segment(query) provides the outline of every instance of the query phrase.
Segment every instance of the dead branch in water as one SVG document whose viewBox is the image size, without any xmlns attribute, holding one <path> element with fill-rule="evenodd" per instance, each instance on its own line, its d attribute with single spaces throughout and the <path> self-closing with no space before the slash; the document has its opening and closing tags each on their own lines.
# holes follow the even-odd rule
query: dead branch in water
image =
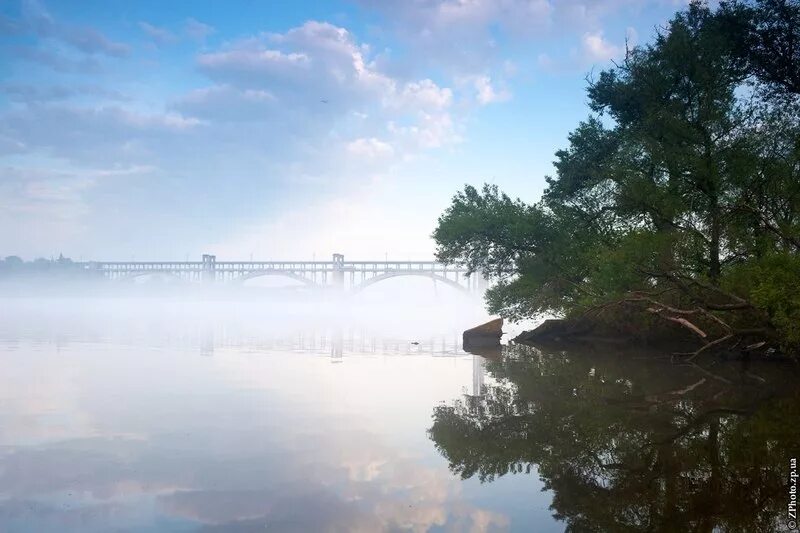
<svg viewBox="0 0 800 533">
<path fill-rule="evenodd" d="M 684 352 L 672 354 L 677 356 L 686 357 L 686 361 L 691 361 L 704 352 L 717 348 L 730 341 L 736 341 L 737 345 L 745 335 L 766 334 L 765 328 L 744 329 L 736 329 L 711 310 L 723 309 L 730 311 L 748 308 L 750 304 L 737 297 L 738 303 L 727 305 L 716 305 L 709 307 L 698 306 L 690 309 L 682 309 L 657 300 L 647 293 L 641 292 L 634 292 L 623 301 L 630 303 L 643 303 L 648 304 L 647 311 L 669 321 L 676 323 L 689 330 L 703 341 L 703 346 L 692 352 Z M 689 317 L 697 317 L 719 326 L 725 332 L 716 338 L 709 341 L 709 333 Z M 750 346 L 763 346 L 765 342 L 751 344 Z"/>
</svg>

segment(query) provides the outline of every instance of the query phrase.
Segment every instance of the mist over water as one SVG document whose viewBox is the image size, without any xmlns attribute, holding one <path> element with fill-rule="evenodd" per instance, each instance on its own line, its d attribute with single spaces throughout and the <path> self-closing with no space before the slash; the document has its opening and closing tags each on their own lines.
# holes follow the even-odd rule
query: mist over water
<svg viewBox="0 0 800 533">
<path fill-rule="evenodd" d="M 663 498 L 660 487 L 682 487 L 677 507 L 651 508 L 653 523 L 690 524 L 711 520 L 752 531 L 769 531 L 779 516 L 783 457 L 796 441 L 796 430 L 775 423 L 768 413 L 796 404 L 795 373 L 769 365 L 674 366 L 663 358 L 615 347 L 547 351 L 510 344 L 489 359 L 462 351 L 460 332 L 489 318 L 476 295 L 414 279 L 388 281 L 356 295 L 269 287 L 239 289 L 184 287 L 170 293 L 153 284 L 98 291 L 81 298 L 3 296 L 0 306 L 0 525 L 11 532 L 198 531 L 562 531 L 566 525 L 599 520 L 612 530 L 627 523 L 629 508 Z M 761 493 L 747 493 L 739 484 L 759 470 Z M 732 506 L 704 502 L 712 494 L 739 502 Z M 640 463 L 652 454 L 670 458 L 668 463 Z M 702 483 L 684 484 L 684 479 L 706 479 Z"/>
<path fill-rule="evenodd" d="M 211 290 L 163 296 L 150 287 L 137 294 L 49 298 L 3 297 L 0 309 L 0 347 L 4 368 L 0 380 L 0 522 L 7 531 L 106 531 L 117 528 L 139 531 L 251 530 L 312 531 L 373 531 L 403 528 L 489 531 L 506 528 L 509 519 L 473 499 L 435 451 L 426 434 L 434 405 L 472 391 L 476 357 L 461 351 L 461 331 L 487 318 L 475 296 L 438 290 L 412 281 L 356 296 L 285 293 L 267 290 L 249 295 Z"/>
<path fill-rule="evenodd" d="M 388 280 L 355 294 L 345 291 L 308 289 L 294 285 L 249 284 L 236 286 L 187 284 L 180 283 L 163 286 L 158 281 L 146 283 L 106 283 L 83 286 L 78 284 L 62 286 L 61 296 L 29 296 L 15 292 L 13 287 L 0 297 L 4 303 L 0 326 L 9 333 L 35 331 L 43 335 L 60 335 L 95 334 L 112 341 L 118 334 L 124 337 L 149 336 L 151 341 L 178 328 L 225 332 L 228 337 L 261 338 L 288 338 L 295 334 L 312 332 L 359 331 L 371 337 L 390 337 L 416 342 L 430 336 L 453 335 L 490 318 L 484 308 L 481 294 L 470 294 L 445 286 L 437 286 L 428 279 Z"/>
</svg>

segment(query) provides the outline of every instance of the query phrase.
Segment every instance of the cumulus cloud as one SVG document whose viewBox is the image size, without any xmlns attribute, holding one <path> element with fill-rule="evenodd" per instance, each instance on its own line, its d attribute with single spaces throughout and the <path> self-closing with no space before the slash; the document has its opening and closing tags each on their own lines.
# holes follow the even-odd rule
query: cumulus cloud
<svg viewBox="0 0 800 533">
<path fill-rule="evenodd" d="M 387 133 L 403 139 L 381 141 L 396 154 L 395 145 L 405 150 L 438 147 L 455 140 L 453 119 L 450 109 L 455 97 L 451 88 L 441 86 L 429 78 L 404 80 L 392 76 L 380 68 L 370 56 L 370 47 L 360 43 L 346 29 L 324 22 L 310 21 L 281 34 L 269 33 L 232 43 L 219 50 L 203 53 L 197 58 L 198 69 L 218 84 L 192 94 L 178 103 L 179 108 L 201 117 L 213 113 L 252 120 L 257 116 L 284 131 L 293 131 L 298 124 L 308 125 L 312 131 L 305 131 L 307 139 L 314 139 L 313 129 L 324 129 L 325 137 L 333 129 L 353 130 L 360 142 L 349 139 L 344 153 L 364 155 L 368 150 L 373 156 L 377 154 L 377 145 L 364 139 L 376 140 Z M 383 146 L 379 151 L 382 156 L 390 155 Z"/>
<path fill-rule="evenodd" d="M 449 144 L 459 143 L 462 139 L 450 115 L 446 114 L 439 114 L 421 113 L 417 123 L 409 125 L 399 124 L 393 121 L 388 123 L 388 130 L 398 138 L 403 144 L 419 149 L 426 149 L 439 148 Z"/>
<path fill-rule="evenodd" d="M 267 81 L 293 77 L 293 71 L 300 71 L 309 67 L 309 58 L 306 54 L 296 53 L 285 54 L 279 51 L 242 48 L 200 55 L 198 63 L 202 70 L 213 78 L 233 78 L 241 82 L 257 84 Z"/>
<path fill-rule="evenodd" d="M 266 34 L 236 42 L 221 50 L 202 54 L 198 58 L 198 65 L 201 71 L 215 81 L 240 87 L 265 88 L 285 102 L 291 102 L 295 105 L 316 105 L 324 100 L 340 109 L 358 106 L 360 101 L 372 103 L 384 93 L 393 90 L 394 81 L 370 64 L 366 56 L 366 48 L 359 45 L 347 30 L 328 23 L 310 21 L 283 34 Z"/>
<path fill-rule="evenodd" d="M 425 110 L 440 110 L 449 107 L 453 101 L 453 91 L 449 88 L 439 86 L 430 79 L 425 79 L 418 81 L 411 81 L 406 83 L 396 91 L 394 83 L 390 91 L 385 95 L 384 100 L 388 106 L 410 109 Z"/>
</svg>

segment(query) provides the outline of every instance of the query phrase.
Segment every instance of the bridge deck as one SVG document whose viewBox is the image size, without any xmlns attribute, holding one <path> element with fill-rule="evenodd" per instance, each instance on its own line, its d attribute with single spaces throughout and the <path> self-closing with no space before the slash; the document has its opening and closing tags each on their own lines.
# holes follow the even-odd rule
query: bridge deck
<svg viewBox="0 0 800 533">
<path fill-rule="evenodd" d="M 164 274 L 193 281 L 200 281 L 205 283 L 224 282 L 235 283 L 266 275 L 277 275 L 289 277 L 315 287 L 348 287 L 353 290 L 359 290 L 386 279 L 399 276 L 426 276 L 461 289 L 478 290 L 485 285 L 479 276 L 471 276 L 467 268 L 459 265 L 449 265 L 433 261 L 344 261 L 343 255 L 335 254 L 333 261 L 217 261 L 214 255 L 203 255 L 203 261 L 103 261 L 78 263 L 83 267 L 111 279 L 126 279 L 149 275 Z"/>
<path fill-rule="evenodd" d="M 270 270 L 331 272 L 338 271 L 369 271 L 415 270 L 456 273 L 467 273 L 467 268 L 456 265 L 448 265 L 432 261 L 349 261 L 338 263 L 331 261 L 227 261 L 215 263 L 212 269 L 218 272 L 240 272 L 260 270 Z M 202 262 L 123 261 L 113 262 L 90 262 L 78 263 L 82 266 L 104 271 L 126 272 L 155 270 L 162 271 L 189 272 L 200 272 L 208 269 L 207 265 Z"/>
</svg>

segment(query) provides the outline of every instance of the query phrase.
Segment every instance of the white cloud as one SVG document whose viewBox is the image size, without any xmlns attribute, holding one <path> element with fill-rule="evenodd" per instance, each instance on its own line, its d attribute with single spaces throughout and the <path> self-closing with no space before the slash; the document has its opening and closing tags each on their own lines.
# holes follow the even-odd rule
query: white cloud
<svg viewBox="0 0 800 533">
<path fill-rule="evenodd" d="M 440 87 L 430 79 L 422 79 L 424 80 L 407 82 L 399 91 L 393 90 L 385 96 L 385 103 L 390 106 L 398 106 L 407 108 L 420 110 L 427 109 L 444 109 L 450 106 L 453 101 L 453 91 L 449 88 Z"/>
<path fill-rule="evenodd" d="M 622 47 L 614 45 L 605 39 L 602 31 L 586 32 L 582 38 L 582 50 L 585 57 L 589 60 L 595 62 L 603 62 L 615 58 L 619 58 L 625 53 Z"/>
<path fill-rule="evenodd" d="M 224 49 L 203 54 L 198 58 L 198 67 L 218 84 L 184 98 L 177 108 L 203 118 L 214 108 L 237 109 L 228 116 L 261 117 L 283 131 L 295 131 L 300 124 L 309 127 L 303 133 L 306 145 L 323 141 L 332 147 L 330 133 L 337 137 L 340 130 L 350 132 L 349 139 L 379 139 L 388 132 L 398 138 L 385 140 L 394 155 L 403 157 L 411 150 L 439 147 L 453 141 L 454 120 L 449 111 L 456 97 L 451 88 L 441 86 L 429 78 L 404 80 L 392 76 L 380 68 L 370 56 L 370 47 L 357 42 L 351 32 L 328 23 L 309 21 L 282 34 L 264 34 L 229 44 Z M 363 143 L 345 147 L 346 153 L 369 148 L 374 156 L 376 145 Z M 260 100 L 248 95 L 247 91 L 260 91 L 271 98 Z M 384 149 L 379 152 L 385 158 L 389 153 Z M 224 92 L 225 98 L 212 98 Z M 244 111 L 249 105 L 251 113 Z"/>
<path fill-rule="evenodd" d="M 164 148 L 163 142 L 169 138 L 186 133 L 203 125 L 201 120 L 172 111 L 157 113 L 144 113 L 116 105 L 93 107 L 81 107 L 64 103 L 29 103 L 26 107 L 4 113 L 0 124 L 0 137 L 11 139 L 24 146 L 28 154 L 43 154 L 61 157 L 74 164 L 104 165 L 113 163 L 150 164 L 146 156 Z"/>
<path fill-rule="evenodd" d="M 410 125 L 402 125 L 390 120 L 387 126 L 389 132 L 395 135 L 399 142 L 413 150 L 439 148 L 449 144 L 457 144 L 462 140 L 450 115 L 446 113 L 433 114 L 429 113 L 421 113 L 417 123 Z"/>
<path fill-rule="evenodd" d="M 48 86 L 31 81 L 1 87 L 13 103 L 0 112 L 0 152 L 24 158 L 59 161 L 77 168 L 156 167 L 161 170 L 146 194 L 190 197 L 197 209 L 214 204 L 221 216 L 239 212 L 237 203 L 268 201 L 277 186 L 306 200 L 313 183 L 313 194 L 336 196 L 347 188 L 391 177 L 412 180 L 412 175 L 394 171 L 401 165 L 412 165 L 439 150 L 455 146 L 464 140 L 468 114 L 477 107 L 511 99 L 508 79 L 517 74 L 518 66 L 504 56 L 507 41 L 537 39 L 568 17 L 574 17 L 575 39 L 581 39 L 585 57 L 603 61 L 619 52 L 592 24 L 615 3 L 610 0 L 596 4 L 534 0 L 390 0 L 366 3 L 383 13 L 400 37 L 401 53 L 378 49 L 339 25 L 313 20 L 280 33 L 263 33 L 200 44 L 192 80 L 205 79 L 190 89 L 159 102 L 156 89 L 140 100 L 118 98 L 86 80 L 80 87 L 54 79 Z M 111 57 L 128 54 L 128 47 L 94 30 L 58 22 L 36 3 L 29 2 L 18 29 L 38 39 L 19 47 L 20 57 L 60 71 L 68 78 L 113 67 Z M 171 30 L 143 21 L 139 27 L 152 39 L 163 44 L 180 36 L 202 41 L 214 33 L 215 28 L 192 18 Z M 102 201 L 91 196 L 91 185 L 77 194 L 90 210 L 102 209 Z M 37 194 L 67 194 L 61 185 L 40 185 Z M 189 208 L 176 210 L 174 216 L 194 225 Z M 559 63 L 542 52 L 541 64 Z M 239 223 L 231 214 L 225 224 Z M 405 58 L 415 65 L 405 69 Z"/>
<path fill-rule="evenodd" d="M 480 104 L 485 105 L 492 103 L 506 101 L 510 99 L 511 95 L 509 91 L 505 89 L 497 90 L 493 87 L 491 77 L 487 76 L 479 76 L 474 79 L 474 86 L 477 94 L 476 97 Z"/>
<path fill-rule="evenodd" d="M 273 118 L 276 111 L 276 97 L 268 91 L 261 89 L 241 89 L 223 84 L 192 90 L 175 102 L 174 107 L 182 113 L 219 123 L 245 121 L 265 121 Z"/>
<path fill-rule="evenodd" d="M 371 138 L 359 138 L 348 143 L 346 147 L 348 153 L 359 158 L 364 158 L 373 159 L 389 157 L 394 154 L 394 150 L 390 144 L 373 137 Z"/>
<path fill-rule="evenodd" d="M 644 3 L 639 0 L 600 0 L 589 2 L 582 0 L 357 0 L 359 4 L 382 15 L 387 29 L 391 29 L 410 48 L 417 67 L 446 65 L 446 68 L 462 76 L 484 72 L 502 63 L 501 53 L 520 44 L 543 40 L 554 35 L 573 35 L 577 39 L 589 31 L 591 36 L 604 26 L 604 20 L 623 9 L 640 10 Z M 503 50 L 498 47 L 496 38 L 498 31 L 504 38 Z M 661 3 L 668 3 L 673 0 L 657 0 Z"/>
<path fill-rule="evenodd" d="M 399 25 L 406 27 L 408 32 L 424 39 L 444 37 L 448 31 L 461 35 L 464 30 L 484 30 L 488 25 L 496 24 L 507 30 L 526 33 L 536 31 L 549 23 L 556 8 L 549 0 L 443 0 L 421 1 L 389 0 L 361 0 L 360 3 L 395 18 Z"/>
<path fill-rule="evenodd" d="M 2 87 L 16 102 L 0 112 L 0 152 L 80 168 L 152 167 L 160 169 L 137 181 L 120 181 L 112 198 L 100 196 L 94 180 L 78 191 L 78 182 L 70 182 L 70 190 L 75 192 L 70 212 L 82 214 L 71 219 L 76 226 L 109 209 L 126 209 L 125 216 L 114 219 L 119 228 L 126 226 L 125 219 L 148 209 L 148 222 L 130 230 L 127 242 L 107 243 L 111 228 L 99 223 L 79 226 L 88 245 L 79 249 L 86 256 L 95 244 L 108 251 L 145 245 L 169 255 L 168 234 L 147 234 L 165 222 L 152 216 L 154 208 L 147 198 L 182 198 L 181 206 L 169 210 L 169 231 L 194 235 L 195 241 L 226 232 L 272 200 L 276 186 L 288 197 L 299 195 L 307 202 L 383 180 L 397 167 L 425 153 L 460 142 L 464 119 L 475 90 L 458 91 L 431 77 L 400 76 L 375 59 L 378 54 L 345 29 L 328 23 L 311 21 L 280 34 L 266 33 L 203 48 L 194 61 L 198 73 L 207 78 L 206 85 L 191 89 L 165 102 L 116 99 L 98 95 L 91 97 L 55 83 L 50 87 L 31 83 Z M 210 232 L 197 232 L 196 210 L 211 205 L 225 219 Z M 67 190 L 48 182 L 37 187 L 40 197 L 48 191 L 66 197 Z M 55 216 L 34 223 L 43 228 L 57 220 Z M 249 214 L 241 205 L 252 205 Z"/>
</svg>

